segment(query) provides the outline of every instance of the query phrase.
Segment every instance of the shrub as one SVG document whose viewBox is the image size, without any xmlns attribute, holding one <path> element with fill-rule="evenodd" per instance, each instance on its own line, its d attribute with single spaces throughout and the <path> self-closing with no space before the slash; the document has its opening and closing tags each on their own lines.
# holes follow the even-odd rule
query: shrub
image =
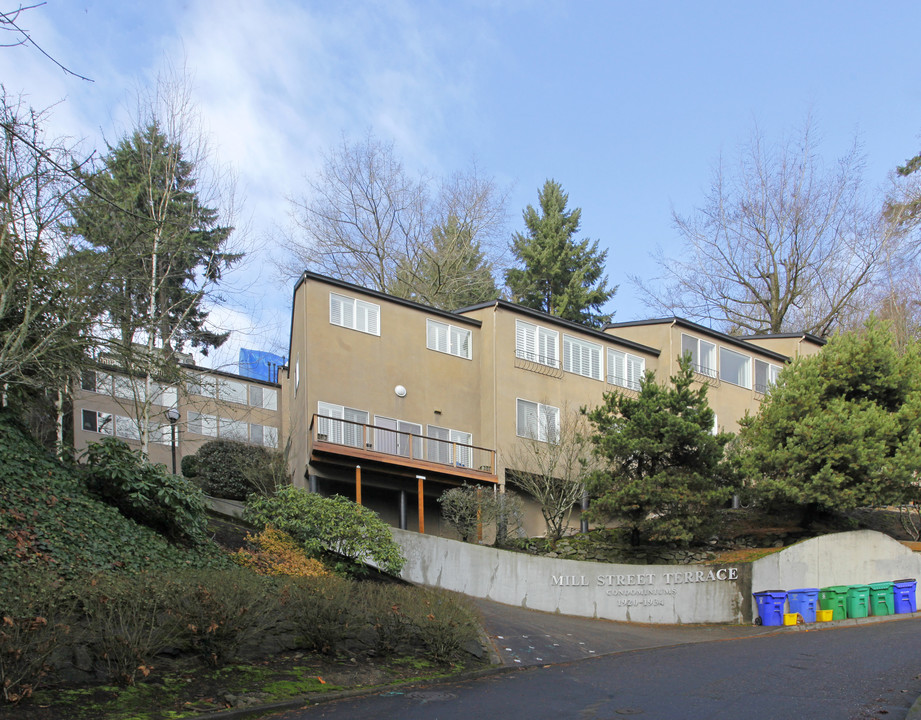
<svg viewBox="0 0 921 720">
<path fill-rule="evenodd" d="M 84 454 L 86 464 L 85 471 L 88 487 L 126 516 L 165 534 L 172 539 L 192 544 L 203 541 L 205 537 L 206 519 L 204 499 L 200 490 L 187 480 L 167 472 L 164 466 L 151 464 L 140 452 L 132 451 L 126 443 L 115 438 L 104 438 L 99 442 L 90 445 Z"/>
<path fill-rule="evenodd" d="M 194 455 L 183 458 L 182 467 L 183 474 L 195 480 L 208 495 L 235 500 L 245 500 L 250 493 L 272 494 L 278 485 L 283 484 L 286 474 L 282 453 L 265 448 L 229 440 L 216 440 L 205 443 Z"/>
<path fill-rule="evenodd" d="M 123 685 L 132 685 L 137 677 L 148 675 L 153 668 L 154 657 L 168 647 L 175 647 L 181 636 L 180 618 L 172 611 L 173 598 L 177 592 L 176 584 L 161 573 L 143 573 L 134 577 L 108 575 L 95 577 L 78 590 L 86 620 L 86 642 L 95 658 L 103 662 L 110 680 Z"/>
<path fill-rule="evenodd" d="M 452 488 L 444 492 L 438 500 L 441 506 L 442 517 L 449 525 L 455 529 L 463 542 L 476 541 L 478 529 L 491 525 L 497 520 L 499 508 L 497 498 L 492 492 L 484 492 L 482 487 L 465 485 L 460 487 Z"/>
<path fill-rule="evenodd" d="M 254 642 L 280 619 L 279 587 L 269 579 L 241 568 L 233 568 L 226 570 L 200 571 L 194 574 L 177 574 L 176 581 L 178 591 L 174 597 L 174 610 L 181 621 L 185 643 L 206 662 L 216 667 L 236 657 L 242 648 Z"/>
<path fill-rule="evenodd" d="M 44 574 L 11 572 L 7 567 L 0 589 L 0 692 L 5 702 L 15 703 L 31 695 L 48 671 L 47 662 L 52 653 L 61 646 L 70 633 L 73 605 L 66 595 L 60 595 L 54 578 Z"/>
<path fill-rule="evenodd" d="M 300 642 L 304 648 L 332 655 L 344 639 L 357 634 L 360 623 L 355 595 L 358 585 L 354 581 L 336 576 L 321 578 L 294 577 L 285 587 L 282 597 L 286 617 L 292 624 Z"/>
<path fill-rule="evenodd" d="M 459 656 L 468 644 L 478 642 L 479 627 L 474 611 L 456 596 L 440 590 L 419 589 L 421 605 L 417 605 L 411 619 L 430 657 L 440 662 L 447 662 Z"/>
<path fill-rule="evenodd" d="M 326 550 L 338 553 L 355 563 L 370 561 L 386 572 L 399 573 L 405 561 L 400 547 L 393 539 L 390 529 L 374 512 L 341 496 L 325 497 L 291 486 L 281 487 L 272 497 L 251 496 L 246 507 L 244 517 L 257 526 L 272 526 L 290 535 L 310 553 L 316 555 Z"/>
<path fill-rule="evenodd" d="M 288 534 L 267 526 L 264 531 L 256 535 L 247 534 L 246 539 L 253 549 L 240 549 L 231 555 L 232 560 L 237 564 L 264 575 L 279 575 L 301 577 L 319 577 L 328 576 L 329 572 L 319 560 L 309 557 L 302 547 L 295 542 Z"/>
<path fill-rule="evenodd" d="M 418 593 L 417 589 L 411 587 L 373 583 L 363 583 L 357 589 L 355 602 L 360 605 L 364 621 L 370 624 L 374 639 L 374 651 L 383 654 L 392 654 L 404 646 L 414 647 L 414 628 L 405 613 L 407 606 L 411 606 L 414 598 Z"/>
</svg>

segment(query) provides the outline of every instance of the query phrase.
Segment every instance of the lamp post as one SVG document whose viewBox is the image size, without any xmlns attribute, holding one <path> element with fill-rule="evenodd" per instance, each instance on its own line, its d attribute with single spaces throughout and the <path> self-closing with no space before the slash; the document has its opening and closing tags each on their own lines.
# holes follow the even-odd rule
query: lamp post
<svg viewBox="0 0 921 720">
<path fill-rule="evenodd" d="M 167 410 L 166 414 L 171 426 L 171 442 L 172 464 L 172 472 L 175 476 L 177 470 L 176 461 L 176 424 L 180 417 L 180 413 L 176 407 L 172 407 Z"/>
</svg>

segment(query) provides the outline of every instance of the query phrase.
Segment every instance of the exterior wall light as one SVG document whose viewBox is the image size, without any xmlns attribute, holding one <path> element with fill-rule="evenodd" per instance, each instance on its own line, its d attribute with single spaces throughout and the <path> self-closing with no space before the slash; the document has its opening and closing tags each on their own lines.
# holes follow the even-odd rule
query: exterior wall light
<svg viewBox="0 0 921 720">
<path fill-rule="evenodd" d="M 398 385 L 393 389 L 396 395 L 401 398 L 405 397 L 407 393 L 407 389 L 402 385 Z"/>
</svg>

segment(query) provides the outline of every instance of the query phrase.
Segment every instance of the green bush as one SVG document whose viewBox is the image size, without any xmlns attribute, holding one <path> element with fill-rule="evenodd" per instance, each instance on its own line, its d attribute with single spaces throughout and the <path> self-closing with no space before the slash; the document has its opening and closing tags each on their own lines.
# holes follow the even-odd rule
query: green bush
<svg viewBox="0 0 921 720">
<path fill-rule="evenodd" d="M 207 495 L 234 500 L 244 500 L 252 493 L 270 494 L 274 492 L 277 484 L 281 484 L 286 476 L 282 454 L 266 448 L 228 440 L 215 440 L 205 443 L 194 455 L 183 458 L 182 471 L 186 477 L 194 479 Z"/>
<path fill-rule="evenodd" d="M 164 466 L 150 463 L 140 452 L 131 450 L 127 444 L 115 438 L 108 437 L 89 446 L 83 456 L 85 460 L 85 475 L 88 487 L 105 501 L 117 507 L 125 516 L 160 532 L 174 540 L 194 544 L 204 540 L 207 522 L 204 500 L 200 489 L 184 478 L 169 473 Z"/>
<path fill-rule="evenodd" d="M 293 486 L 286 486 L 278 489 L 272 497 L 251 496 L 246 506 L 244 516 L 246 520 L 260 527 L 271 526 L 286 533 L 302 544 L 310 553 L 319 554 L 326 550 L 338 553 L 356 564 L 370 561 L 382 570 L 395 574 L 399 573 L 405 561 L 400 547 L 393 539 L 390 529 L 374 512 L 341 496 L 324 497 Z"/>
</svg>

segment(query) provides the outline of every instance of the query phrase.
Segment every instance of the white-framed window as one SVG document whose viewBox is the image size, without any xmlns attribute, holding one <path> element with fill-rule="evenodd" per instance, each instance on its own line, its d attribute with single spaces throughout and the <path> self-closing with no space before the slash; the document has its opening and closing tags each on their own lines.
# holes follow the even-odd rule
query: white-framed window
<svg viewBox="0 0 921 720">
<path fill-rule="evenodd" d="M 244 442 L 248 441 L 248 424 L 244 421 L 235 420 L 226 418 L 219 418 L 218 436 L 225 439 Z"/>
<path fill-rule="evenodd" d="M 187 419 L 187 431 L 211 437 L 217 437 L 217 417 L 213 415 L 202 414 L 194 411 L 189 411 Z"/>
<path fill-rule="evenodd" d="M 104 413 L 91 410 L 82 409 L 82 427 L 84 431 L 94 432 L 106 435 L 114 435 L 114 419 L 112 415 L 108 413 Z"/>
<path fill-rule="evenodd" d="M 247 384 L 232 380 L 221 378 L 218 384 L 218 398 L 223 401 L 246 405 L 247 401 Z"/>
<path fill-rule="evenodd" d="M 277 448 L 277 428 L 272 426 L 267 426 L 252 424 L 250 426 L 250 442 L 272 448 Z"/>
<path fill-rule="evenodd" d="M 320 401 L 318 405 L 318 438 L 328 442 L 361 448 L 365 446 L 364 427 L 369 421 L 369 413 L 366 411 Z"/>
<path fill-rule="evenodd" d="M 378 336 L 380 335 L 380 306 L 372 303 L 336 294 L 330 292 L 330 323 L 339 326 Z"/>
<path fill-rule="evenodd" d="M 755 370 L 754 389 L 758 392 L 764 394 L 775 384 L 780 373 L 782 367 L 755 358 L 754 365 Z"/>
<path fill-rule="evenodd" d="M 255 385 L 249 385 L 249 405 L 270 410 L 277 410 L 277 393 L 275 389 L 271 388 L 266 388 Z"/>
<path fill-rule="evenodd" d="M 152 397 L 155 404 L 165 407 L 175 407 L 178 401 L 178 389 L 174 386 L 165 386 L 159 383 L 152 383 Z"/>
<path fill-rule="evenodd" d="M 471 346 L 471 330 L 458 327 L 431 319 L 426 319 L 426 345 L 429 349 L 467 359 L 471 359 L 472 355 Z"/>
<path fill-rule="evenodd" d="M 645 359 L 640 356 L 608 348 L 607 367 L 607 382 L 610 384 L 638 391 L 645 371 Z"/>
<path fill-rule="evenodd" d="M 264 431 L 264 444 L 269 447 L 278 449 L 278 428 L 271 426 L 265 426 Z"/>
<path fill-rule="evenodd" d="M 559 368 L 559 332 L 516 319 L 516 357 L 533 362 L 555 368 Z"/>
<path fill-rule="evenodd" d="M 135 396 L 133 384 L 130 378 L 116 375 L 114 378 L 114 384 L 113 395 L 120 399 L 134 400 Z"/>
<path fill-rule="evenodd" d="M 472 446 L 472 433 L 431 425 L 427 425 L 427 459 L 434 462 L 462 467 L 471 467 L 473 455 Z"/>
<path fill-rule="evenodd" d="M 560 417 L 559 408 L 518 398 L 517 402 L 516 415 L 516 432 L 518 436 L 545 442 L 557 443 L 559 437 L 560 427 Z"/>
<path fill-rule="evenodd" d="M 129 440 L 140 441 L 140 433 L 137 421 L 129 417 L 115 415 L 115 435 L 120 438 Z"/>
<path fill-rule="evenodd" d="M 723 381 L 751 389 L 751 357 L 724 347 L 720 347 L 720 367 L 719 378 Z"/>
<path fill-rule="evenodd" d="M 171 445 L 172 433 L 171 425 L 161 424 L 154 421 L 151 421 L 148 428 L 150 442 L 165 445 Z"/>
<path fill-rule="evenodd" d="M 299 354 L 298 352 L 294 370 L 295 380 L 295 395 L 296 395 L 299 387 L 300 377 Z"/>
<path fill-rule="evenodd" d="M 189 379 L 187 383 L 187 390 L 189 394 L 212 398 L 216 397 L 217 391 L 217 383 L 215 378 L 202 374 L 198 374 Z"/>
<path fill-rule="evenodd" d="M 717 366 L 716 345 L 708 341 L 682 333 L 681 340 L 681 355 L 690 354 L 692 367 L 695 372 L 708 377 L 717 378 Z"/>
<path fill-rule="evenodd" d="M 563 367 L 565 371 L 581 375 L 598 380 L 602 380 L 602 346 L 597 344 L 563 334 Z"/>
</svg>

